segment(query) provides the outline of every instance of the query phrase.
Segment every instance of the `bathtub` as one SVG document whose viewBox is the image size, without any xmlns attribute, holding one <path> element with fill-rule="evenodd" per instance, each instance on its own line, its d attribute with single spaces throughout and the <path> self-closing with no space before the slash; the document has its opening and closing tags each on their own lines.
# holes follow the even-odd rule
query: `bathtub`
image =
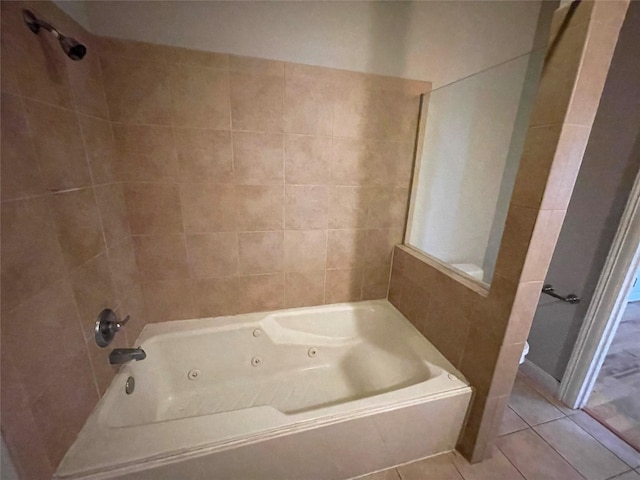
<svg viewBox="0 0 640 480">
<path fill-rule="evenodd" d="M 55 479 L 220 479 L 283 478 L 310 479 L 350 478 L 453 449 L 462 427 L 471 396 L 471 388 L 461 375 L 388 301 L 380 300 L 221 317 L 148 324 L 138 339 L 148 358 L 122 366 L 56 471 Z M 135 382 L 133 393 L 126 394 L 125 385 L 131 376 Z"/>
</svg>

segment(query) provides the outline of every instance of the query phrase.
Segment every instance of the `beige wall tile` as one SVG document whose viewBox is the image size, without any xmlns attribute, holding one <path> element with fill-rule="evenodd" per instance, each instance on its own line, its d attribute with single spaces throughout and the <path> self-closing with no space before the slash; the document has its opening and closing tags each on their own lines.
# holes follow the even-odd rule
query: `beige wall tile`
<svg viewBox="0 0 640 480">
<path fill-rule="evenodd" d="M 239 291 L 238 300 L 240 313 L 275 310 L 283 308 L 284 302 L 284 273 L 277 273 L 275 274 L 244 276 L 238 277 L 239 287 Z"/>
<path fill-rule="evenodd" d="M 77 306 L 85 341 L 93 343 L 93 338 L 96 320 L 103 309 L 108 308 L 115 310 L 119 305 L 111 274 L 111 270 L 107 256 L 103 253 L 99 255 L 69 274 L 75 300 Z"/>
<path fill-rule="evenodd" d="M 329 182 L 331 175 L 330 169 L 331 147 L 331 137 L 322 137 L 302 135 L 285 135 L 285 154 L 286 164 L 285 168 L 287 184 L 296 184 L 323 185 Z"/>
<path fill-rule="evenodd" d="M 538 303 L 543 283 L 542 281 L 539 282 L 521 283 L 518 285 L 516 294 L 504 337 L 505 343 L 522 343 L 527 339 Z"/>
<path fill-rule="evenodd" d="M 139 234 L 180 233 L 184 231 L 179 187 L 177 184 L 161 183 L 125 183 L 124 192 L 128 215 L 128 219 L 131 231 L 135 235 Z"/>
<path fill-rule="evenodd" d="M 143 282 L 142 286 L 147 315 L 147 323 L 153 323 L 174 320 L 195 318 L 195 309 L 192 290 L 193 281 L 185 279 L 171 279 L 173 280 L 151 281 L 147 281 Z"/>
<path fill-rule="evenodd" d="M 285 275 L 285 308 L 319 305 L 324 304 L 325 278 L 325 270 L 318 270 L 316 271 L 294 272 L 287 272 Z"/>
<path fill-rule="evenodd" d="M 219 185 L 207 183 L 186 183 L 180 185 L 183 218 L 185 232 L 189 234 L 234 231 L 236 227 L 236 188 L 232 185 Z"/>
<path fill-rule="evenodd" d="M 326 268 L 327 252 L 327 230 L 288 230 L 284 232 L 284 268 L 286 272 L 297 272 L 317 270 L 323 270 Z"/>
<path fill-rule="evenodd" d="M 222 183 L 233 183 L 233 164 L 231 136 L 230 132 L 202 129 L 174 128 L 174 135 L 180 179 L 184 181 Z"/>
<path fill-rule="evenodd" d="M 284 231 L 274 231 L 272 232 L 247 232 L 238 234 L 238 249 L 239 265 L 238 269 L 239 273 L 244 275 L 270 273 L 283 272 L 284 243 Z"/>
<path fill-rule="evenodd" d="M 369 205 L 368 226 L 371 228 L 389 227 L 398 227 L 404 229 L 408 205 L 408 197 L 409 193 L 407 188 L 380 187 L 367 189 L 370 196 Z"/>
<path fill-rule="evenodd" d="M 390 274 L 390 265 L 378 267 L 366 267 L 364 270 L 362 299 L 366 300 L 386 298 L 389 284 Z"/>
<path fill-rule="evenodd" d="M 169 79 L 172 109 L 172 121 L 174 126 L 204 128 L 226 130 L 230 129 L 229 73 L 225 70 L 213 69 L 191 64 L 183 64 L 170 66 Z"/>
<path fill-rule="evenodd" d="M 237 184 L 255 185 L 282 184 L 284 177 L 284 153 L 283 136 L 278 134 L 247 132 L 233 132 L 233 157 L 234 179 Z"/>
<path fill-rule="evenodd" d="M 127 125 L 113 123 L 113 129 L 117 155 L 116 170 L 120 178 L 129 181 L 161 181 L 176 180 L 178 176 L 178 162 L 173 140 L 171 127 L 142 125 Z"/>
<path fill-rule="evenodd" d="M 455 298 L 452 304 L 447 297 L 441 295 L 444 289 L 438 289 L 431 294 L 423 330 L 424 334 L 449 361 L 455 366 L 460 366 L 462 359 L 467 353 L 467 340 L 470 334 L 470 321 L 466 316 L 459 299 Z"/>
<path fill-rule="evenodd" d="M 101 56 L 101 63 L 104 80 L 105 90 L 110 117 L 112 121 L 127 123 L 166 125 L 171 125 L 171 95 L 169 85 L 167 64 L 156 62 L 147 57 L 142 56 L 140 51 L 136 59 L 119 56 L 114 56 L 109 54 Z"/>
<path fill-rule="evenodd" d="M 238 299 L 240 290 L 240 283 L 237 277 L 223 277 L 219 278 L 198 279 L 192 282 L 192 290 L 195 314 L 195 318 L 208 317 L 213 317 L 225 315 L 232 315 L 240 312 L 240 307 Z"/>
<path fill-rule="evenodd" d="M 99 57 L 95 55 L 88 55 L 81 61 L 67 62 L 67 67 L 70 86 L 75 102 L 76 111 L 104 119 L 108 119 L 109 117 Z"/>
<path fill-rule="evenodd" d="M 143 58 L 152 62 L 162 63 L 166 61 L 170 52 L 172 51 L 172 47 L 157 44 L 107 37 L 97 37 L 98 44 L 97 49 L 101 57 L 123 57 L 132 60 Z"/>
<path fill-rule="evenodd" d="M 41 390 L 42 394 L 36 399 L 34 398 L 31 407 L 34 418 L 48 451 L 48 456 L 52 465 L 58 465 L 68 449 L 75 440 L 83 425 L 98 400 L 98 395 L 89 362 L 85 361 L 88 357 L 85 350 L 82 355 L 63 369 L 61 369 L 56 382 Z M 73 395 L 69 395 L 70 385 L 73 385 Z"/>
<path fill-rule="evenodd" d="M 315 135 L 332 135 L 335 88 L 333 80 L 334 74 L 332 69 L 287 63 L 285 67 L 285 112 L 284 123 L 286 132 Z"/>
<path fill-rule="evenodd" d="M 328 187 L 324 186 L 296 186 L 288 185 L 286 188 L 285 211 L 285 227 L 288 229 L 299 229 L 303 230 L 314 229 L 323 229 L 327 228 L 328 205 Z"/>
<path fill-rule="evenodd" d="M 391 257 L 395 245 L 402 242 L 403 231 L 397 227 L 392 229 L 369 229 L 364 231 L 366 237 L 364 245 L 364 258 L 365 264 L 371 267 L 388 266 L 391 262 Z"/>
<path fill-rule="evenodd" d="M 495 274 L 503 277 L 516 283 L 520 281 L 520 277 L 529 245 L 537 219 L 538 214 L 538 210 L 521 207 L 512 204 L 509 209 L 501 242 L 495 269 Z"/>
<path fill-rule="evenodd" d="M 274 132 L 283 132 L 284 74 L 284 65 L 280 62 L 276 62 L 231 56 L 230 61 L 230 79 L 232 126 L 234 130 L 244 130 Z"/>
<path fill-rule="evenodd" d="M 356 229 L 343 229 L 339 230 L 328 230 L 327 257 L 327 268 L 338 269 L 362 267 L 365 263 L 365 246 L 367 242 L 367 231 Z"/>
<path fill-rule="evenodd" d="M 369 153 L 366 148 L 366 144 L 362 141 L 357 139 L 334 136 L 332 142 L 332 149 L 330 169 L 331 169 L 331 184 L 338 185 L 365 186 L 370 184 L 370 172 L 367 170 L 369 165 Z"/>
<path fill-rule="evenodd" d="M 486 395 L 489 391 L 500 352 L 501 343 L 492 338 L 483 331 L 472 324 L 468 334 L 463 357 L 459 364 L 460 370 L 471 383 L 480 392 Z"/>
<path fill-rule="evenodd" d="M 136 262 L 140 271 L 143 281 L 159 280 L 182 279 L 188 278 L 189 274 L 188 264 L 186 254 L 185 236 L 181 234 L 165 234 L 163 235 L 152 235 L 134 236 L 133 240 L 136 257 Z"/>
<path fill-rule="evenodd" d="M 124 300 L 139 286 L 140 277 L 137 266 L 132 238 L 128 236 L 125 240 L 108 249 L 109 259 L 114 287 L 119 299 Z"/>
<path fill-rule="evenodd" d="M 395 305 L 412 324 L 421 332 L 423 332 L 430 306 L 431 298 L 431 292 L 420 285 L 413 282 L 403 277 L 400 281 L 401 290 L 399 300 Z"/>
<path fill-rule="evenodd" d="M 530 126 L 536 126 L 563 123 L 567 112 L 581 59 L 582 49 L 588 30 L 588 23 L 583 22 L 569 27 L 562 33 L 562 41 L 555 43 L 554 49 L 548 53 L 539 83 L 536 100 L 530 120 Z"/>
<path fill-rule="evenodd" d="M 284 220 L 284 190 L 283 186 L 242 186 L 238 185 L 236 189 L 237 202 L 236 207 L 236 228 L 240 231 L 276 230 L 283 228 Z"/>
<path fill-rule="evenodd" d="M 93 184 L 103 184 L 125 179 L 122 177 L 118 177 L 118 163 L 115 142 L 111 124 L 107 121 L 96 118 L 83 115 L 78 115 L 80 125 L 85 146 Z"/>
<path fill-rule="evenodd" d="M 342 302 L 357 301 L 362 298 L 362 281 L 363 271 L 360 269 L 326 269 L 325 303 L 329 304 Z"/>
<path fill-rule="evenodd" d="M 539 213 L 526 257 L 523 269 L 520 278 L 520 282 L 536 282 L 543 281 L 545 278 L 566 213 L 564 210 L 541 210 Z"/>
<path fill-rule="evenodd" d="M 368 218 L 369 204 L 371 201 L 371 197 L 365 188 L 356 186 L 331 186 L 329 192 L 329 200 L 328 223 L 329 228 L 364 228 L 369 224 Z"/>
<path fill-rule="evenodd" d="M 222 277 L 235 275 L 238 270 L 238 238 L 236 233 L 212 233 L 210 234 L 186 235 L 186 241 L 189 266 L 192 278 L 199 278 Z"/>
<path fill-rule="evenodd" d="M 91 363 L 92 372 L 98 388 L 99 395 L 103 396 L 119 367 L 110 365 L 108 358 L 111 350 L 117 348 L 128 348 L 124 332 L 116 336 L 108 348 L 100 348 L 91 338 L 87 343 L 87 347 L 88 353 Z"/>
<path fill-rule="evenodd" d="M 2 315 L 2 346 L 6 353 L 6 357 L 19 360 L 14 363 L 28 396 L 32 400 L 40 396 L 46 388 L 60 379 L 65 368 L 71 368 L 73 362 L 83 362 L 88 366 L 84 341 L 71 287 L 68 281 L 59 281 L 49 285 L 15 309 Z M 58 338 L 57 342 L 52 342 L 51 338 Z M 3 377 L 3 387 L 7 384 Z M 36 323 L 33 319 L 41 320 Z"/>
<path fill-rule="evenodd" d="M 105 250 L 104 236 L 101 224 L 99 211 L 96 202 L 93 188 L 87 188 L 53 195 L 50 200 L 58 238 L 68 271 L 81 265 Z"/>
<path fill-rule="evenodd" d="M 75 113 L 67 110 L 27 100 L 26 107 L 28 120 L 41 174 L 47 188 L 51 190 L 57 190 L 91 185 L 91 180 L 77 117 Z"/>
<path fill-rule="evenodd" d="M 5 313 L 31 297 L 43 288 L 59 278 L 65 267 L 63 256 L 57 239 L 55 225 L 52 218 L 52 212 L 44 197 L 34 199 L 3 203 L 2 208 L 1 250 L 2 260 L 1 265 L 2 279 L 0 283 L 2 290 L 2 312 Z"/>
<path fill-rule="evenodd" d="M 7 200 L 44 193 L 44 181 L 40 173 L 33 144 L 31 139 L 26 117 L 26 114 L 22 99 L 16 96 L 2 93 L 1 102 L 1 119 L 0 124 L 2 140 L 1 144 L 2 194 L 2 199 Z"/>
<path fill-rule="evenodd" d="M 94 187 L 95 198 L 106 243 L 108 247 L 112 246 L 120 242 L 130 235 L 130 231 L 127 216 L 126 204 L 122 184 L 110 184 Z"/>
</svg>

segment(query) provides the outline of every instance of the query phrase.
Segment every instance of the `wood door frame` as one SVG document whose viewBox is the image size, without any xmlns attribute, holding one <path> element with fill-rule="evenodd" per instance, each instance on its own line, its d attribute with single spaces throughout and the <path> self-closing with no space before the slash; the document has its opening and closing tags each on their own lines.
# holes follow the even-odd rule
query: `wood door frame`
<svg viewBox="0 0 640 480">
<path fill-rule="evenodd" d="M 627 304 L 627 299 L 640 263 L 640 172 L 636 178 L 616 234 L 587 312 L 567 367 L 559 386 L 559 399 L 571 408 L 582 408 L 587 402 Z"/>
</svg>

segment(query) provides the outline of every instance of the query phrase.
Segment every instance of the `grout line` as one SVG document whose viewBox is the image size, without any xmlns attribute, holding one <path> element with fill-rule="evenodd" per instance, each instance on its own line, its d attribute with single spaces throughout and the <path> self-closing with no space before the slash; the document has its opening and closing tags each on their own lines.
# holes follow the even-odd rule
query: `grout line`
<svg viewBox="0 0 640 480">
<path fill-rule="evenodd" d="M 536 435 L 554 451 L 558 455 L 572 468 L 576 471 L 576 472 L 581 478 L 585 478 L 569 460 L 563 455 L 552 445 L 544 439 L 545 438 L 536 431 L 533 427 L 531 429 L 535 435 Z M 550 422 L 544 422 L 547 423 L 552 423 Z M 555 420 L 559 420 L 561 419 L 557 419 Z"/>
<path fill-rule="evenodd" d="M 522 477 L 523 479 L 528 480 L 525 475 L 516 465 L 500 448 L 496 443 L 495 447 L 507 460 Z M 517 432 L 513 432 L 511 433 L 515 433 Z M 532 427 L 527 427 L 530 428 Z M 522 431 L 524 430 L 519 430 Z"/>
</svg>

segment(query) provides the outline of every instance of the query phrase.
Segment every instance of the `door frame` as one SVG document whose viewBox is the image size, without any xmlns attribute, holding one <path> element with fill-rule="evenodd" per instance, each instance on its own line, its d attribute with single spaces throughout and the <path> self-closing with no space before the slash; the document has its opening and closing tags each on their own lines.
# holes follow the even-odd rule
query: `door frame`
<svg viewBox="0 0 640 480">
<path fill-rule="evenodd" d="M 610 250 L 580 331 L 566 370 L 560 383 L 558 393 L 560 401 L 572 408 L 582 408 L 587 402 L 627 304 L 627 299 L 640 263 L 640 172 L 636 178 Z"/>
</svg>

